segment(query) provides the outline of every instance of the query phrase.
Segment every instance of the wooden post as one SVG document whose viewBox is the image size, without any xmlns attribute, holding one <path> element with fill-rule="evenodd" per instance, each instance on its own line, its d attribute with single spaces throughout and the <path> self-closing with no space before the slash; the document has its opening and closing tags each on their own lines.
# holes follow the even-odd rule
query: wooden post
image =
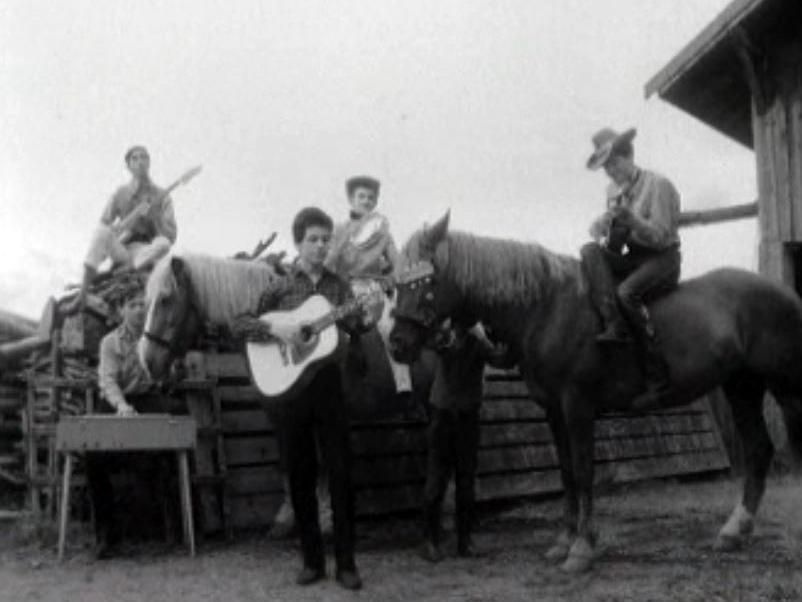
<svg viewBox="0 0 802 602">
<path fill-rule="evenodd" d="M 58 559 L 59 563 L 63 560 L 69 519 L 70 505 L 70 496 L 71 480 L 73 464 L 73 455 L 68 453 L 65 460 L 64 471 L 62 483 L 61 501 L 59 511 Z"/>
<path fill-rule="evenodd" d="M 216 427 L 212 405 L 212 395 L 209 389 L 214 383 L 207 383 L 207 387 L 186 390 L 184 395 L 189 413 L 196 421 L 199 435 L 194 455 L 196 494 L 198 502 L 202 532 L 211 532 L 221 529 L 221 510 L 217 500 L 215 479 L 217 475 L 215 459 L 216 443 L 211 431 Z M 186 358 L 189 382 L 202 383 L 208 381 L 202 353 L 189 352 Z"/>
<path fill-rule="evenodd" d="M 186 450 L 181 450 L 177 452 L 179 475 L 180 496 L 182 509 L 182 523 L 185 543 L 188 545 L 190 554 L 193 558 L 195 555 L 195 537 L 190 485 L 190 479 L 188 462 Z"/>
<path fill-rule="evenodd" d="M 770 68 L 758 74 L 762 78 L 760 89 L 774 91 L 767 106 L 760 106 L 759 98 L 753 98 L 752 121 L 757 167 L 757 177 L 760 202 L 758 218 L 760 231 L 759 270 L 764 275 L 799 290 L 802 283 L 796 282 L 794 261 L 791 246 L 802 241 L 802 37 L 778 45 L 772 52 Z M 789 454 L 782 412 L 774 401 L 770 400 L 765 409 L 767 424 L 781 459 L 787 459 Z"/>
</svg>

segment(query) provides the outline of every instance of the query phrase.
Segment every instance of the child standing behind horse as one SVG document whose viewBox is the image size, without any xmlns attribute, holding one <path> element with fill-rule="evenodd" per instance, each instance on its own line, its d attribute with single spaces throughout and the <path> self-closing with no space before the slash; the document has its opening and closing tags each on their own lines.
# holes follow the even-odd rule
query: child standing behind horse
<svg viewBox="0 0 802 602">
<path fill-rule="evenodd" d="M 330 252 L 326 262 L 328 268 L 351 282 L 355 293 L 365 292 L 372 287 L 380 286 L 390 294 L 392 287 L 388 286 L 388 280 L 393 271 L 398 255 L 387 218 L 376 211 L 381 184 L 377 179 L 367 176 L 356 176 L 347 180 L 345 185 L 350 209 L 349 220 L 340 224 L 335 228 Z M 396 362 L 387 352 L 387 356 L 399 395 L 410 396 L 412 387 L 409 366 Z M 376 307 L 374 315 L 386 352 L 388 348 L 388 339 L 392 324 L 389 314 L 391 308 L 388 300 Z"/>
<path fill-rule="evenodd" d="M 432 414 L 427 433 L 427 472 L 424 490 L 424 528 L 425 540 L 420 554 L 432 563 L 442 560 L 444 556 L 440 546 L 442 538 L 441 509 L 450 476 L 454 473 L 457 541 L 457 554 L 462 557 L 472 557 L 477 555 L 471 536 L 474 511 L 475 487 L 479 439 L 479 412 L 482 399 L 485 362 L 497 367 L 508 367 L 509 356 L 505 345 L 490 342 L 481 324 L 477 323 L 473 328 L 465 329 L 460 327 L 445 329 L 446 338 L 439 347 L 437 367 L 431 393 Z"/>
<path fill-rule="evenodd" d="M 319 435 L 328 472 L 333 514 L 337 581 L 346 589 L 359 589 L 362 584 L 354 561 L 354 501 L 350 475 L 350 451 L 349 428 L 339 366 L 334 361 L 321 366 L 306 386 L 293 398 L 282 402 L 282 426 L 284 430 L 286 458 L 293 509 L 297 519 L 303 556 L 303 567 L 295 581 L 301 585 L 309 585 L 325 577 L 324 548 L 318 516 L 316 492 L 318 461 L 315 434 Z M 256 315 L 275 310 L 293 310 L 314 295 L 322 295 L 334 306 L 342 305 L 353 297 L 347 283 L 324 267 L 333 226 L 332 219 L 319 208 L 310 207 L 300 210 L 294 220 L 292 229 L 298 257 L 286 276 L 274 282 L 263 294 L 259 302 Z M 280 322 L 268 323 L 250 314 L 238 318 L 232 326 L 234 334 L 255 341 L 277 338 L 285 342 L 303 340 L 302 325 L 291 326 Z M 371 326 L 369 317 L 352 315 L 338 322 L 338 326 L 351 334 Z"/>
</svg>

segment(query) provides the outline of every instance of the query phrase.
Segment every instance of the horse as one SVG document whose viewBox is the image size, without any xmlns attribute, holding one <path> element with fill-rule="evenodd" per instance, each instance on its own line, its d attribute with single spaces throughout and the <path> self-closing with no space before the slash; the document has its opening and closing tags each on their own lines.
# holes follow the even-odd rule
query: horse
<svg viewBox="0 0 802 602">
<path fill-rule="evenodd" d="M 436 223 L 414 233 L 405 245 L 398 264 L 395 321 L 390 337 L 392 354 L 399 361 L 413 361 L 442 320 L 482 321 L 517 355 L 520 371 L 533 399 L 544 407 L 557 451 L 565 497 L 561 528 L 546 557 L 562 563 L 563 571 L 580 572 L 592 568 L 596 535 L 593 519 L 594 417 L 602 411 L 628 411 L 644 386 L 638 355 L 632 346 L 614 349 L 600 347 L 595 340 L 601 321 L 587 295 L 587 282 L 577 259 L 552 253 L 538 244 L 508 241 L 449 231 L 448 213 Z M 650 310 L 672 378 L 671 406 L 688 404 L 720 385 L 728 399 L 745 452 L 745 475 L 741 497 L 719 533 L 714 547 L 723 551 L 736 548 L 752 530 L 774 450 L 761 409 L 765 392 L 770 390 L 782 409 L 794 456 L 802 455 L 802 304 L 790 288 L 743 270 L 723 268 L 683 282 L 674 291 L 652 302 Z"/>
<path fill-rule="evenodd" d="M 260 295 L 280 277 L 275 268 L 268 263 L 219 258 L 202 255 L 167 256 L 158 262 L 149 276 L 146 286 L 147 313 L 143 336 L 138 344 L 141 363 L 152 377 L 160 378 L 167 374 L 172 360 L 183 355 L 197 338 L 205 323 L 228 325 L 239 315 L 256 312 Z M 413 400 L 405 400 L 397 395 L 388 359 L 380 335 L 373 329 L 360 337 L 366 369 L 360 372 L 345 370 L 344 384 L 350 416 L 354 420 L 386 418 L 424 406 L 433 377 L 434 367 L 433 353 L 426 355 L 412 366 Z M 265 406 L 270 408 L 271 403 L 265 400 Z"/>
</svg>

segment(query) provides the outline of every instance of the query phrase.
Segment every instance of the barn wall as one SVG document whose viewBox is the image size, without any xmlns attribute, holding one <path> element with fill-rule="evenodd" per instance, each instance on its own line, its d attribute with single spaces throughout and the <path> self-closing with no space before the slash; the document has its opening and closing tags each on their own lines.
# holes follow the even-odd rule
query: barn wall
<svg viewBox="0 0 802 602">
<path fill-rule="evenodd" d="M 802 272 L 802 254 L 799 249 L 802 242 L 802 34 L 772 49 L 761 81 L 763 92 L 772 101 L 762 113 L 754 102 L 752 123 L 755 143 L 759 200 L 759 226 L 760 230 L 759 263 L 760 273 L 794 288 L 802 294 L 802 282 L 799 277 Z M 764 411 L 768 427 L 779 453 L 780 462 L 788 459 L 787 435 L 781 410 L 770 397 Z"/>
</svg>

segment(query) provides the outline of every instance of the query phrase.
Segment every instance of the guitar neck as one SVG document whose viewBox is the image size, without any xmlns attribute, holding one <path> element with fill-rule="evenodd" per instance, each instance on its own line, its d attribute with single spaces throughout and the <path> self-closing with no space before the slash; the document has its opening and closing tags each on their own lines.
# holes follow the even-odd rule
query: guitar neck
<svg viewBox="0 0 802 602">
<path fill-rule="evenodd" d="M 157 195 L 151 200 L 146 199 L 142 201 L 124 218 L 120 222 L 115 228 L 123 237 L 127 236 L 129 229 L 142 215 L 145 210 L 153 203 L 159 203 L 169 195 L 174 190 L 183 183 L 187 182 L 201 171 L 199 166 L 189 171 Z"/>
</svg>

